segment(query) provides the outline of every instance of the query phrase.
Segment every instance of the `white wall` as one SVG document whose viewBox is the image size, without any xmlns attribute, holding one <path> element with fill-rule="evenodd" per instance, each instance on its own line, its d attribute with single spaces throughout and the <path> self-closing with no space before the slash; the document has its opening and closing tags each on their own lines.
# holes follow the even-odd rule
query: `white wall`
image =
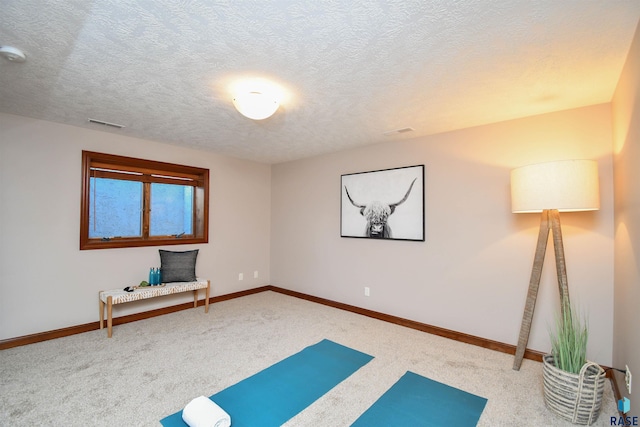
<svg viewBox="0 0 640 427">
<path fill-rule="evenodd" d="M 84 149 L 211 168 L 210 244 L 166 247 L 177 251 L 199 247 L 198 274 L 212 279 L 214 296 L 270 283 L 303 292 L 506 343 L 516 344 L 525 299 L 539 223 L 537 214 L 510 214 L 509 170 L 525 164 L 568 158 L 587 158 L 599 161 L 602 209 L 598 212 L 562 214 L 571 297 L 588 311 L 591 327 L 589 358 L 605 365 L 612 364 L 613 295 L 613 206 L 610 104 L 521 119 L 411 140 L 398 141 L 277 165 L 265 165 L 113 134 L 0 114 L 0 340 L 95 321 L 98 290 L 129 285 L 145 278 L 149 267 L 158 264 L 157 248 L 141 248 L 79 251 L 80 152 Z M 426 242 L 411 242 L 340 238 L 340 174 L 425 163 Z M 549 249 L 528 348 L 549 351 L 547 328 L 559 304 L 552 253 Z M 116 316 L 188 301 L 190 296 L 182 295 L 122 306 Z M 363 296 L 363 286 L 371 287 L 371 297 Z M 254 281 L 252 271 L 260 270 L 260 278 Z M 239 272 L 245 272 L 244 282 L 236 280 Z"/>
<path fill-rule="evenodd" d="M 614 126 L 615 226 L 615 309 L 613 362 L 615 367 L 624 369 L 627 364 L 633 373 L 637 376 L 640 371 L 640 334 L 637 329 L 640 324 L 640 25 L 636 33 L 612 103 Z M 630 395 L 631 405 L 631 415 L 640 416 L 639 384 L 635 379 L 635 394 Z M 619 375 L 621 387 L 624 388 L 623 376 Z"/>
<path fill-rule="evenodd" d="M 136 284 L 148 277 L 149 266 L 159 266 L 158 249 L 179 250 L 199 249 L 196 272 L 200 277 L 212 279 L 212 296 L 224 294 L 268 284 L 270 275 L 270 166 L 221 156 L 209 152 L 182 148 L 170 145 L 16 116 L 0 114 L 0 340 L 96 321 L 98 317 L 98 291 Z M 79 229 L 82 150 L 88 150 L 210 168 L 210 215 L 209 244 L 79 251 Z M 193 300 L 190 295 L 183 294 L 125 305 L 114 310 L 115 317 Z M 238 281 L 239 272 L 244 272 L 244 281 Z M 253 279 L 253 270 L 258 270 L 260 277 Z"/>
<path fill-rule="evenodd" d="M 539 216 L 535 214 L 514 214 L 510 212 L 509 175 L 511 169 L 531 163 L 574 158 L 596 159 L 600 165 L 601 211 L 561 214 L 571 298 L 588 312 L 591 329 L 588 358 L 609 366 L 612 358 L 613 290 L 613 206 L 610 104 L 606 104 L 511 121 L 410 140 L 392 142 L 276 165 L 272 168 L 272 205 L 271 278 L 274 285 L 514 345 L 517 341 L 539 226 Z M 426 242 L 384 241 L 340 237 L 340 174 L 405 166 L 425 163 Z M 548 326 L 552 324 L 559 302 L 552 246 L 550 242 L 528 348 L 549 352 Z M 370 286 L 371 296 L 366 298 L 362 289 Z"/>
</svg>

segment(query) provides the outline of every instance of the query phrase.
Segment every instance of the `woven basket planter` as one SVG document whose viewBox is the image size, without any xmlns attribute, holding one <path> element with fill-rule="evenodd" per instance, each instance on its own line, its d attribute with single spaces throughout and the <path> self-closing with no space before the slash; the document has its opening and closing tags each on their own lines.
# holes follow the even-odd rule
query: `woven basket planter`
<svg viewBox="0 0 640 427">
<path fill-rule="evenodd" d="M 543 355 L 543 370 L 544 398 L 546 406 L 561 417 L 575 424 L 590 425 L 597 420 L 601 408 L 605 379 L 605 372 L 600 366 L 592 362 L 587 361 L 578 375 L 561 370 L 555 366 L 553 355 Z"/>
</svg>

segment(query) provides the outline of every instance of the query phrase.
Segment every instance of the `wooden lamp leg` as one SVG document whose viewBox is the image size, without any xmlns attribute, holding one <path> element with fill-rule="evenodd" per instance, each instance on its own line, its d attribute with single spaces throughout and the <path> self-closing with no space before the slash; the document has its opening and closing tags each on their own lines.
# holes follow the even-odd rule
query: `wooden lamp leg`
<svg viewBox="0 0 640 427">
<path fill-rule="evenodd" d="M 570 303 L 566 267 L 564 252 L 562 235 L 559 214 L 558 210 L 551 210 L 551 222 L 555 254 L 555 258 L 558 282 L 561 306 L 562 319 L 565 319 L 565 312 L 569 307 Z"/>
<path fill-rule="evenodd" d="M 546 250 L 549 228 L 552 230 L 557 275 L 561 306 L 562 319 L 565 319 L 565 312 L 569 307 L 569 294 L 563 243 L 559 213 L 557 209 L 543 210 L 537 245 L 527 298 L 520 331 L 513 367 L 514 370 L 519 370 L 523 359 L 530 332 L 531 324 L 537 296 L 542 269 Z"/>
<path fill-rule="evenodd" d="M 530 332 L 531 324 L 536 302 L 539 285 L 546 251 L 549 231 L 549 210 L 544 210 L 541 216 L 541 220 L 536 250 L 534 260 L 524 312 L 521 325 L 520 331 L 513 367 L 514 370 L 519 370 L 523 359 Z"/>
</svg>

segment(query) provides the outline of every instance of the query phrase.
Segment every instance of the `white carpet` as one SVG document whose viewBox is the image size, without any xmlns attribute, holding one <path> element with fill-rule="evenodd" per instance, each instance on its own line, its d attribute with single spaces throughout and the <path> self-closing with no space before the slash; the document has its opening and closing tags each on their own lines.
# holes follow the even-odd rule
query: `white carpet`
<svg viewBox="0 0 640 427">
<path fill-rule="evenodd" d="M 349 426 L 407 370 L 489 399 L 478 426 L 571 426 L 545 409 L 542 393 L 542 365 L 525 359 L 520 371 L 512 371 L 513 356 L 465 344 L 329 307 L 272 292 L 261 293 L 214 304 L 207 315 L 202 307 L 114 327 L 113 338 L 106 338 L 106 329 L 0 351 L 0 426 L 151 426 L 158 427 L 160 419 L 183 408 L 192 399 L 201 395 L 208 396 L 261 370 L 307 346 L 326 338 L 374 356 L 372 361 L 287 423 L 286 427 L 319 426 Z M 617 414 L 611 386 L 607 380 L 602 412 L 595 426 L 610 426 L 610 417 Z"/>
</svg>

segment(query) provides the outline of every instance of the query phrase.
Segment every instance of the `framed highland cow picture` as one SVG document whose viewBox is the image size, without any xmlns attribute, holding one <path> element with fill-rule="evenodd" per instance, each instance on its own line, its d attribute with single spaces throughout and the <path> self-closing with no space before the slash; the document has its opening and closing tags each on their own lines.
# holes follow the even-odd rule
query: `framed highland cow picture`
<svg viewBox="0 0 640 427">
<path fill-rule="evenodd" d="M 341 237 L 366 238 L 396 240 L 425 241 L 424 164 L 390 169 L 347 174 L 341 175 Z"/>
</svg>

